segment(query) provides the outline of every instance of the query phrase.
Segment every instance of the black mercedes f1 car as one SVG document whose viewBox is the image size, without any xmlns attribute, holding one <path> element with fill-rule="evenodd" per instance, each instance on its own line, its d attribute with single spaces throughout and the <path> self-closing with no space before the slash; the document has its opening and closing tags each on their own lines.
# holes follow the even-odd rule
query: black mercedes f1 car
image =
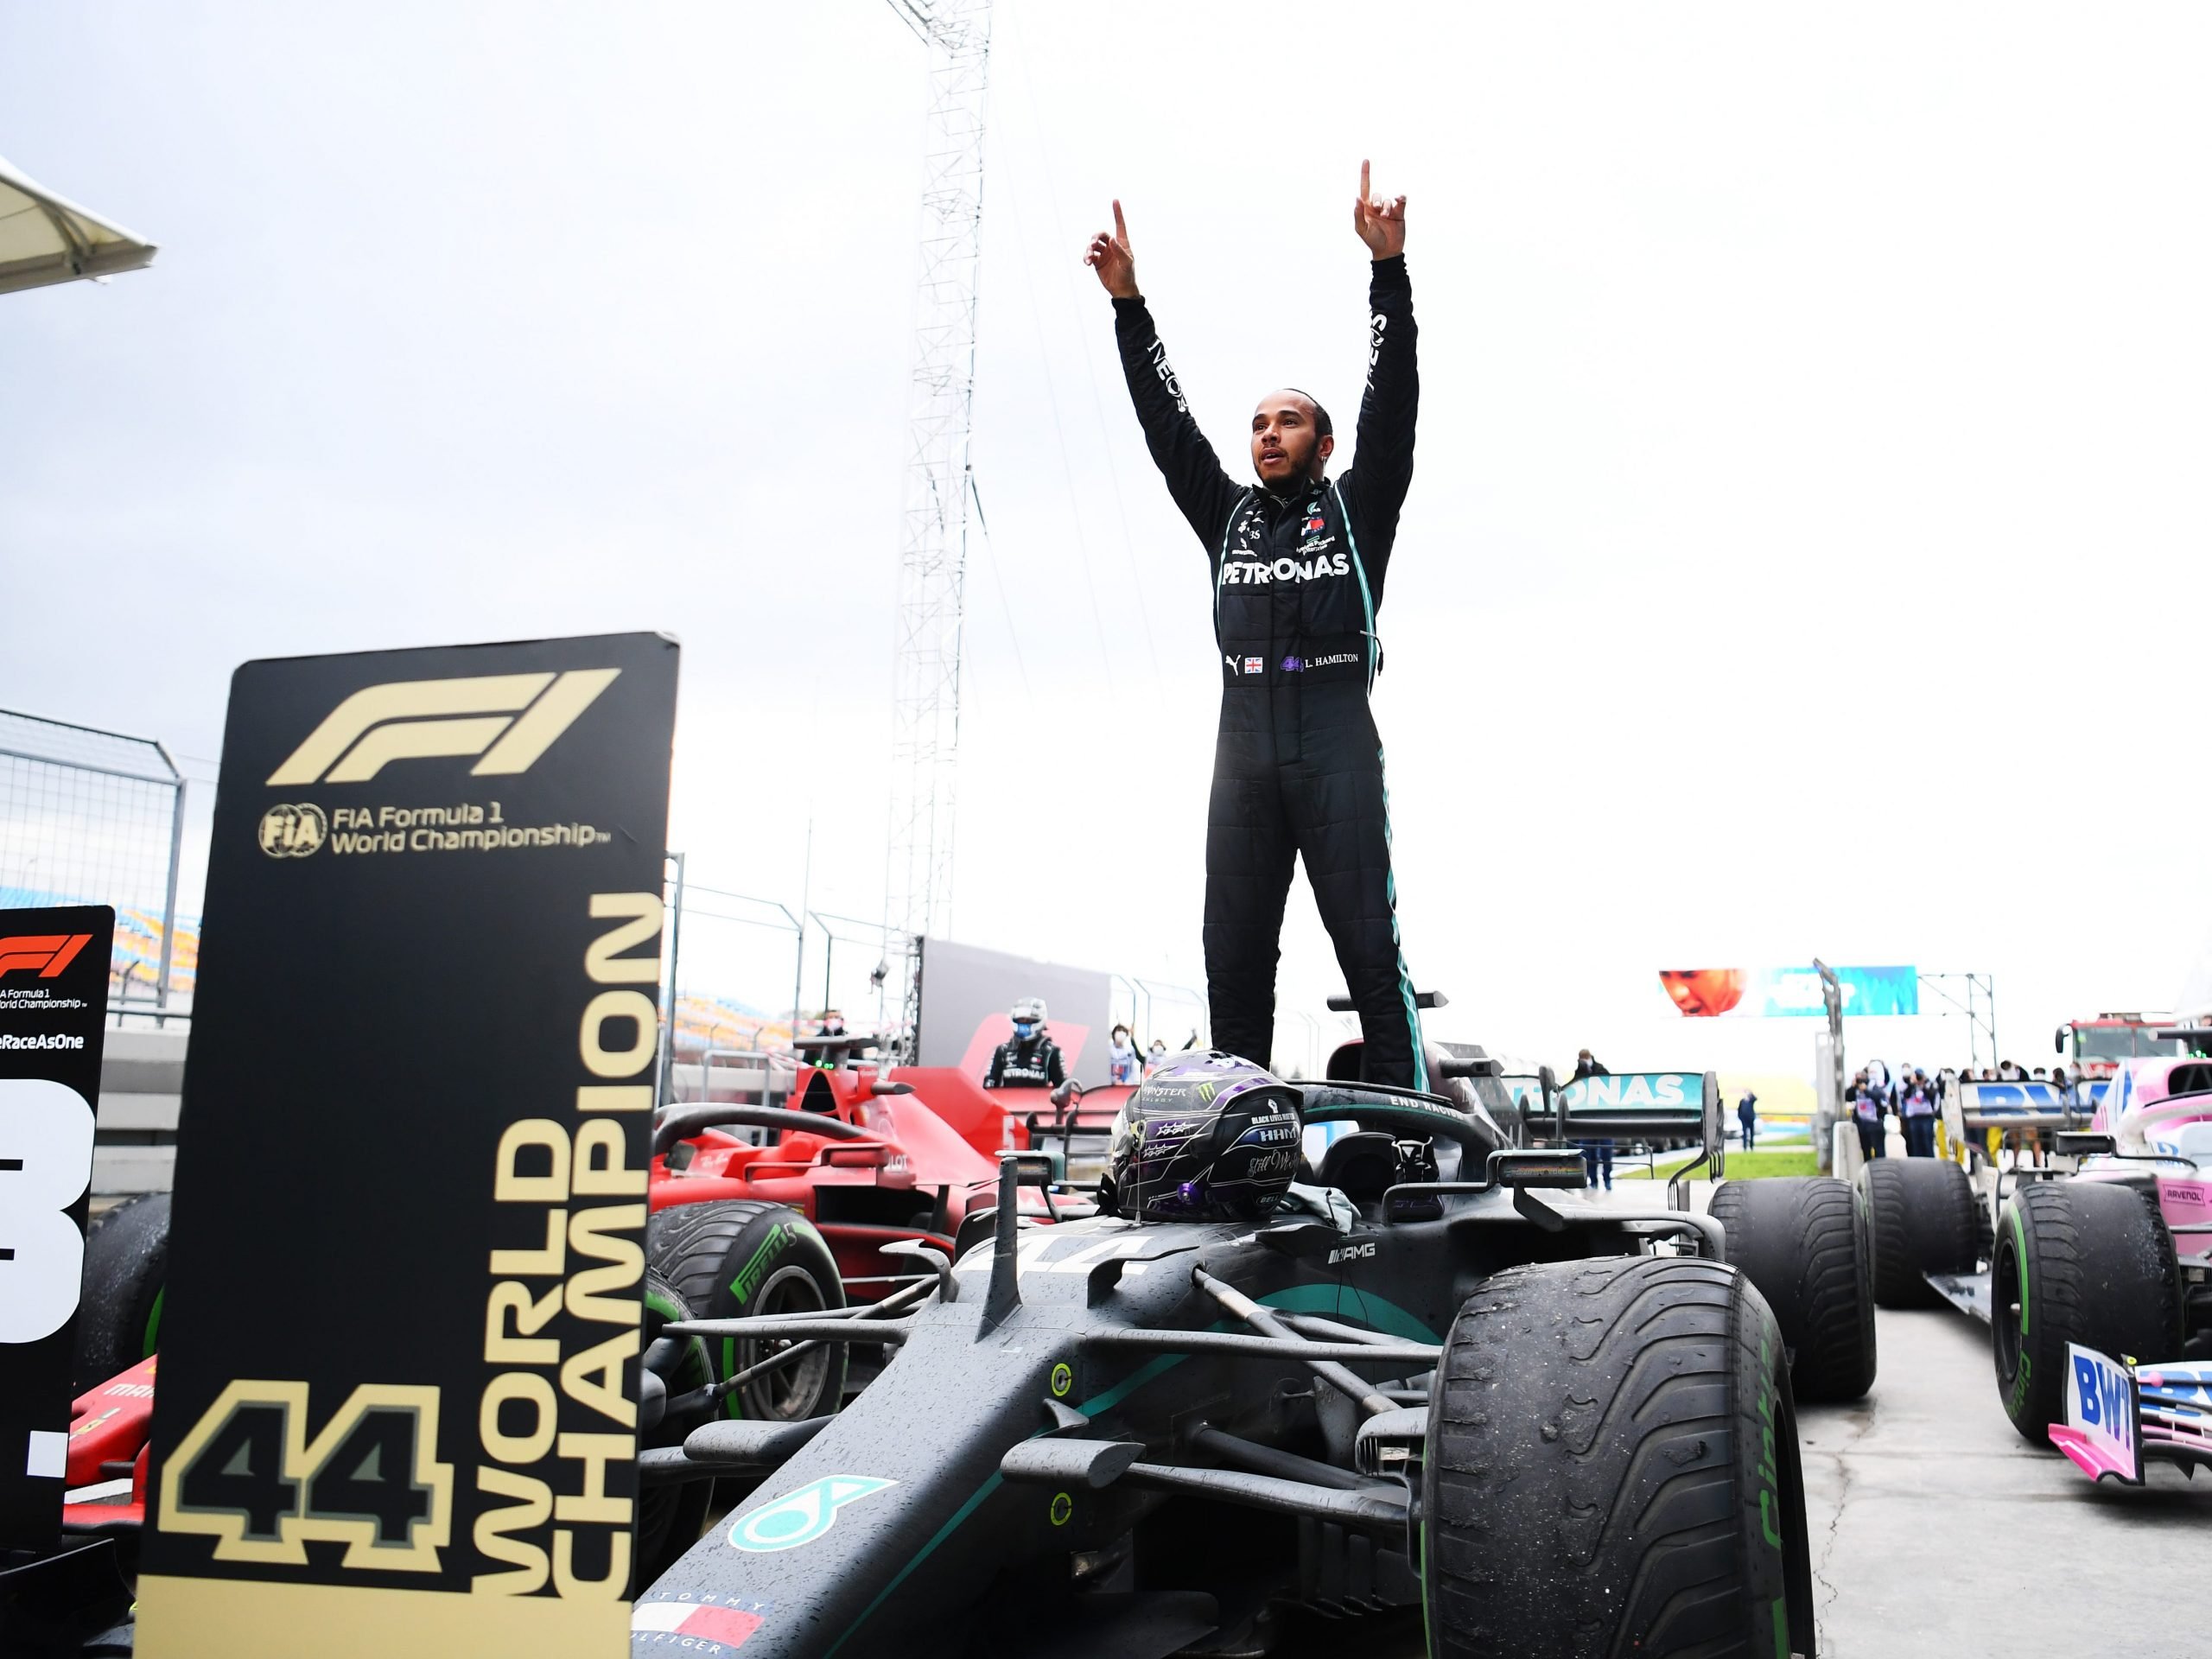
<svg viewBox="0 0 2212 1659">
<path fill-rule="evenodd" d="M 1346 1123 L 1319 1172 L 1262 1221 L 1138 1222 L 1104 1215 L 1036 1226 L 1020 1214 L 1019 1185 L 1050 1179 L 1034 1154 L 1006 1155 L 992 1233 L 952 1260 L 909 1245 L 927 1276 L 882 1301 L 833 1316 L 676 1321 L 661 1334 L 786 1342 L 776 1355 L 855 1339 L 893 1351 L 880 1376 L 840 1414 L 801 1421 L 711 1421 L 643 1459 L 648 1486 L 742 1479 L 753 1490 L 637 1597 L 632 1650 L 780 1659 L 916 1656 L 1259 1655 L 1296 1643 L 1309 1621 L 1374 1619 L 1433 1655 L 1813 1655 L 1816 1634 L 1789 1353 L 1769 1301 L 1726 1258 L 1732 1247 L 1795 1260 L 1806 1241 L 1751 1235 L 1799 1225 L 1804 1206 L 1770 1205 L 1730 1227 L 1684 1209 L 1597 1203 L 1575 1149 L 1518 1149 L 1487 1115 L 1435 1096 L 1334 1082 L 1292 1087 L 1303 1124 Z M 1709 1153 L 1718 1143 L 1717 1084 L 1705 1077 L 1700 1114 Z"/>
<path fill-rule="evenodd" d="M 1703 1144 L 1697 1168 L 1723 1173 L 1717 1079 L 1654 1072 L 1618 1080 L 1611 1105 L 1536 1077 L 1518 1095 L 1478 1051 L 1437 1059 L 1449 1098 L 1339 1080 L 1292 1086 L 1222 1055 L 1138 1091 L 1156 1108 L 1146 1124 L 1184 1160 L 1206 1111 L 1233 1128 L 1235 1158 L 1202 1158 L 1216 1179 L 1267 1177 L 1269 1194 L 1246 1219 L 1129 1219 L 1175 1204 L 1182 1164 L 1115 1163 L 1154 1182 L 1147 1205 L 1122 1191 L 1092 1215 L 1046 1153 L 1006 1154 L 993 1208 L 971 1210 L 949 1255 L 920 1239 L 886 1246 L 918 1271 L 880 1300 L 807 1312 L 704 1319 L 658 1277 L 647 1294 L 633 1650 L 703 1656 L 1046 1656 L 1059 1659 L 1315 1654 L 1812 1656 L 1816 1638 L 1793 1400 L 1856 1398 L 1873 1380 L 1866 1219 L 1844 1183 L 1825 1179 L 1724 1184 L 1707 1216 L 1692 1213 L 1681 1171 L 1661 1206 L 1589 1195 L 1578 1135 L 1659 1135 Z M 887 1355 L 871 1383 L 834 1415 L 724 1420 L 719 1399 L 828 1349 Z M 51 1619 L 54 1651 L 128 1654 L 134 1633 L 110 1585 Z M 746 1355 L 741 1370 L 715 1366 L 710 1349 Z M 1241 1090 L 1250 1110 L 1217 1109 Z"/>
</svg>

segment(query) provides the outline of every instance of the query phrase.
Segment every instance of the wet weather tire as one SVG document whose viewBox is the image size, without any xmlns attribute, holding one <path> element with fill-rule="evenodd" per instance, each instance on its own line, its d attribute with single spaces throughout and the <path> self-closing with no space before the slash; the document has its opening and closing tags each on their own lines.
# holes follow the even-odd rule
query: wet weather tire
<svg viewBox="0 0 2212 1659">
<path fill-rule="evenodd" d="M 2169 1230 L 2137 1192 L 2114 1184 L 2069 1179 L 2023 1184 L 2005 1208 L 1998 1225 L 1991 1273 L 1993 1353 L 2000 1398 L 2014 1427 L 2032 1446 L 2049 1451 L 2048 1427 L 2064 1419 L 2067 1345 L 2070 1341 L 2120 1359 L 2153 1361 L 2180 1351 L 2181 1315 L 2175 1247 Z"/>
<path fill-rule="evenodd" d="M 86 1240 L 73 1364 L 76 1391 L 81 1393 L 130 1368 L 155 1351 L 170 1239 L 170 1194 L 146 1194 L 114 1207 L 93 1224 Z"/>
<path fill-rule="evenodd" d="M 1924 1281 L 1927 1274 L 1971 1274 L 1976 1267 L 1979 1236 L 1974 1197 L 1964 1169 L 1945 1160 L 1885 1158 L 1867 1162 L 1859 1178 L 1870 1222 L 1874 1297 L 1878 1306 L 1895 1309 L 1941 1306 L 1943 1298 Z"/>
<path fill-rule="evenodd" d="M 645 1280 L 643 1338 L 645 1367 L 658 1381 L 658 1421 L 640 1422 L 642 1448 L 680 1447 L 690 1430 L 712 1419 L 713 1407 L 696 1398 L 714 1377 L 709 1347 L 703 1338 L 662 1338 L 663 1325 L 694 1317 L 694 1312 L 661 1274 L 649 1270 Z M 645 1485 L 639 1493 L 631 1593 L 632 1597 L 659 1577 L 697 1541 L 704 1527 L 714 1482 L 702 1480 Z"/>
<path fill-rule="evenodd" d="M 1779 1328 L 1751 1281 L 1732 1268 L 1688 1258 L 1630 1257 L 1525 1266 L 1496 1274 L 1459 1311 L 1433 1386 L 1422 1491 L 1421 1565 L 1431 1655 L 1439 1659 L 1519 1656 L 1692 1655 L 1711 1659 L 1815 1653 L 1812 1582 L 1792 1401 Z"/>
<path fill-rule="evenodd" d="M 805 1217 L 788 1206 L 749 1199 L 672 1205 L 652 1215 L 648 1235 L 648 1259 L 700 1319 L 720 1319 L 771 1313 L 798 1314 L 845 1306 L 842 1280 L 829 1246 Z M 849 1354 L 842 1344 L 823 1344 L 787 1365 L 765 1372 L 724 1397 L 724 1410 L 731 1417 L 793 1421 L 836 1412 L 841 1402 Z M 760 1363 L 788 1344 L 723 1337 L 709 1343 L 717 1378 L 725 1378 Z"/>
<path fill-rule="evenodd" d="M 1792 1392 L 1797 1402 L 1841 1402 L 1861 1398 L 1876 1378 L 1877 1354 L 1871 1250 L 1863 1200 L 1847 1182 L 1827 1176 L 1725 1181 L 1713 1193 L 1709 1213 L 1725 1227 L 1728 1262 L 1749 1277 L 1770 1306 L 1791 1357 Z"/>
</svg>

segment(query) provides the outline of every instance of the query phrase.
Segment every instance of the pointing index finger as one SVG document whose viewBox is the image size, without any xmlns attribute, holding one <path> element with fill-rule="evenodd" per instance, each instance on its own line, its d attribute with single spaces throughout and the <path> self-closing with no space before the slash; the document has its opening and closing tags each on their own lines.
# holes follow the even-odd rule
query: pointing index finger
<svg viewBox="0 0 2212 1659">
<path fill-rule="evenodd" d="M 1122 205 L 1117 199 L 1114 199 L 1112 205 L 1116 238 L 1126 246 L 1128 239 Z"/>
<path fill-rule="evenodd" d="M 1362 202 L 1371 201 L 1370 175 L 1370 161 L 1363 158 L 1360 173 L 1359 195 Z"/>
</svg>

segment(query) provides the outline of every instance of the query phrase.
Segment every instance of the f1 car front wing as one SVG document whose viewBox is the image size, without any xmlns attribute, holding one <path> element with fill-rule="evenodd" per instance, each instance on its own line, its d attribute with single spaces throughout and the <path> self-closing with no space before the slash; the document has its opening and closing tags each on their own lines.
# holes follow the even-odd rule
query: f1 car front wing
<svg viewBox="0 0 2212 1659">
<path fill-rule="evenodd" d="M 2092 1480 L 2112 1478 L 2126 1484 L 2141 1485 L 2145 1462 L 2170 1461 L 2192 1472 L 2197 1464 L 2212 1465 L 2212 1363 L 2132 1364 L 2075 1344 L 2069 1344 L 2065 1423 L 2049 1427 L 2050 1440 Z"/>
</svg>

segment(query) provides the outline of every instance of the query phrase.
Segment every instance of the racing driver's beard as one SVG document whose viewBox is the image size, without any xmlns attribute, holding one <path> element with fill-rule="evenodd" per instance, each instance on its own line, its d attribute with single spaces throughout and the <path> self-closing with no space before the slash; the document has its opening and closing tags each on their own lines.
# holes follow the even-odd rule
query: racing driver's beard
<svg viewBox="0 0 2212 1659">
<path fill-rule="evenodd" d="M 1274 493 L 1287 493 L 1319 477 L 1333 445 L 1333 438 L 1319 435 L 1310 401 L 1294 394 L 1275 394 L 1255 410 L 1250 443 L 1252 462 L 1259 481 Z"/>
</svg>

